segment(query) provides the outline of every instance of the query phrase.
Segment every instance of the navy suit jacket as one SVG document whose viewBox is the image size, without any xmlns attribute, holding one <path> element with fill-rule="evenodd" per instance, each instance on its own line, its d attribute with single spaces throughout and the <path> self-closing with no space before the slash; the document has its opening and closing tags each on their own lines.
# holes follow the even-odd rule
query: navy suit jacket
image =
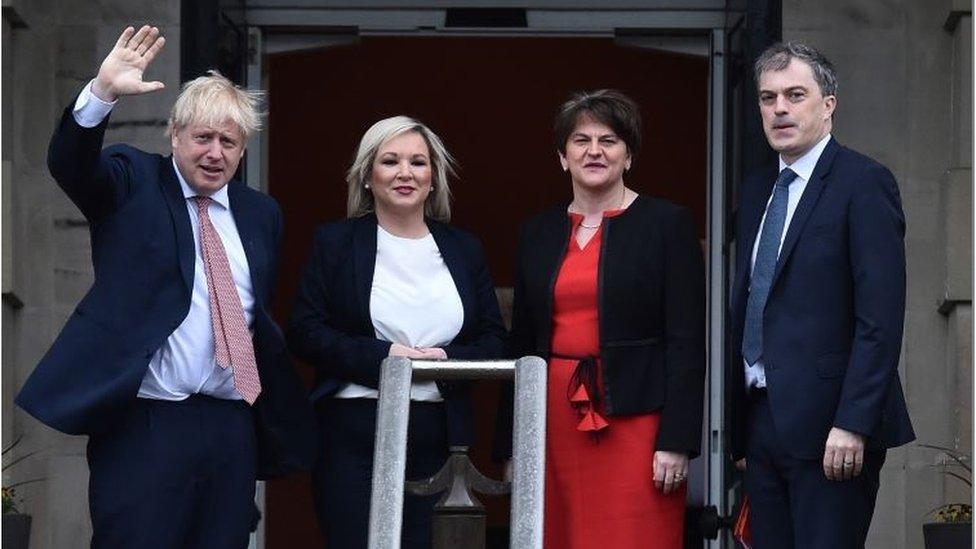
<svg viewBox="0 0 976 549">
<path fill-rule="evenodd" d="M 95 128 L 83 128 L 74 121 L 71 105 L 65 111 L 49 147 L 48 164 L 53 177 L 90 223 L 94 282 L 16 398 L 17 404 L 42 422 L 67 434 L 91 434 L 109 431 L 134 402 L 152 356 L 189 313 L 196 252 L 188 210 L 171 158 L 150 154 L 122 144 L 101 149 L 108 118 Z M 287 353 L 282 335 L 267 311 L 274 283 L 282 228 L 281 212 L 274 200 L 233 179 L 228 185 L 230 207 L 248 260 L 254 293 L 253 343 L 263 391 L 253 407 L 258 439 L 258 469 L 260 478 L 308 467 L 315 456 L 314 420 L 301 383 Z"/>
<path fill-rule="evenodd" d="M 831 138 L 817 163 L 788 228 L 777 263 L 763 318 L 763 352 L 768 394 L 777 434 L 792 454 L 799 458 L 822 459 L 828 431 L 834 426 L 866 436 L 868 450 L 895 447 L 915 439 L 897 370 L 901 346 L 905 303 L 905 223 L 896 182 L 890 171 L 875 161 L 842 146 Z M 731 327 L 727 382 L 731 424 L 729 428 L 731 453 L 735 460 L 745 455 L 746 398 L 741 347 L 750 276 L 751 252 L 777 173 L 777 166 L 771 166 L 744 181 L 737 215 L 736 266 L 731 295 Z"/>
<path fill-rule="evenodd" d="M 309 362 L 316 370 L 316 385 L 310 398 L 314 401 L 329 396 L 348 382 L 374 388 L 378 387 L 381 361 L 388 356 L 391 343 L 377 339 L 370 315 L 370 298 L 377 251 L 377 219 L 373 213 L 328 224 L 317 229 L 311 255 L 300 283 L 287 334 L 288 343 L 295 355 Z M 481 244 L 476 237 L 455 227 L 428 219 L 427 224 L 454 281 L 463 307 L 464 318 L 460 332 L 444 350 L 450 360 L 479 360 L 505 358 L 505 330 L 501 320 L 498 304 Z M 473 409 L 468 393 L 468 383 L 439 381 L 438 385 L 444 398 L 448 422 L 447 431 L 450 443 L 470 445 L 473 439 Z"/>
</svg>

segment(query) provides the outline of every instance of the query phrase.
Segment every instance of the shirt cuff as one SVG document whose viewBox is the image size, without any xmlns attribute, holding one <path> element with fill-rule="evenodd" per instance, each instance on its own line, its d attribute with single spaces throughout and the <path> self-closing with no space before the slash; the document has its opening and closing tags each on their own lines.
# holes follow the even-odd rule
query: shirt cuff
<svg viewBox="0 0 976 549">
<path fill-rule="evenodd" d="M 90 128 L 98 126 L 109 114 L 118 101 L 106 102 L 97 97 L 91 90 L 94 80 L 93 78 L 83 89 L 76 100 L 72 114 L 76 123 L 83 127 Z"/>
</svg>

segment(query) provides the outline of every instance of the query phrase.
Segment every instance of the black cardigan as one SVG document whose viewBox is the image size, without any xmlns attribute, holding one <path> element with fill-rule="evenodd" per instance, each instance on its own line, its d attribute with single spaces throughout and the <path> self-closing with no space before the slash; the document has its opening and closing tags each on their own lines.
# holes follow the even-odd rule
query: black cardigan
<svg viewBox="0 0 976 549">
<path fill-rule="evenodd" d="M 655 449 L 683 452 L 693 457 L 700 453 L 705 362 L 705 283 L 703 258 L 693 218 L 686 209 L 661 199 L 639 196 L 623 214 L 604 219 L 598 273 L 598 294 L 600 345 L 606 413 L 612 417 L 661 411 L 661 420 Z M 532 355 L 547 357 L 550 353 L 553 295 L 556 278 L 571 239 L 571 223 L 564 204 L 527 220 L 521 231 L 514 299 L 511 351 L 513 357 Z M 496 443 L 496 456 L 511 452 L 510 393 L 502 403 L 501 432 Z"/>
</svg>

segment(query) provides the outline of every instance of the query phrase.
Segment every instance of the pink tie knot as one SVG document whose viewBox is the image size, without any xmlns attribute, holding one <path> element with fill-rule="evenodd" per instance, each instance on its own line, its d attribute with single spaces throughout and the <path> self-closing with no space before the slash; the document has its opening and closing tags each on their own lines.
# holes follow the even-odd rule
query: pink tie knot
<svg viewBox="0 0 976 549">
<path fill-rule="evenodd" d="M 198 210 L 201 214 L 206 215 L 210 204 L 213 200 L 211 198 L 206 196 L 199 195 L 192 198 L 197 204 Z"/>
</svg>

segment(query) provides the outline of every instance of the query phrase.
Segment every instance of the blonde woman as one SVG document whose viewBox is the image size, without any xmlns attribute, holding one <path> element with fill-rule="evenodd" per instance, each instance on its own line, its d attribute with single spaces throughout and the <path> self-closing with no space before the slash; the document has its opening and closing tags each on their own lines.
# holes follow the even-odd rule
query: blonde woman
<svg viewBox="0 0 976 549">
<path fill-rule="evenodd" d="M 504 330 L 482 248 L 477 238 L 447 224 L 450 216 L 450 193 L 447 178 L 452 171 L 452 159 L 439 138 L 425 125 L 409 117 L 399 116 L 378 121 L 364 134 L 348 177 L 348 218 L 319 228 L 299 289 L 288 332 L 288 343 L 295 354 L 316 367 L 316 383 L 312 396 L 319 422 L 320 455 L 312 474 L 317 517 L 329 547 L 354 548 L 366 546 L 380 361 L 390 355 L 421 359 L 496 359 L 504 354 Z M 416 382 L 412 385 L 406 478 L 425 478 L 436 472 L 446 460 L 449 445 L 470 444 L 473 434 L 473 411 L 464 383 Z M 430 547 L 430 520 L 435 498 L 405 497 L 402 547 Z"/>
</svg>

